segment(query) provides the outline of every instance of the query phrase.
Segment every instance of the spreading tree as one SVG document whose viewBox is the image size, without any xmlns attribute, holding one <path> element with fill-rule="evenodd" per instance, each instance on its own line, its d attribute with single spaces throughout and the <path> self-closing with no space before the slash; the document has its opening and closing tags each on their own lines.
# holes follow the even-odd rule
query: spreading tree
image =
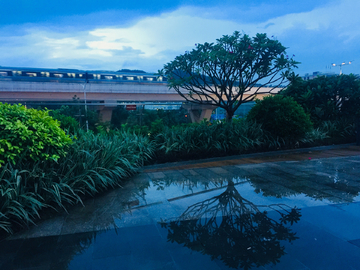
<svg viewBox="0 0 360 270">
<path fill-rule="evenodd" d="M 173 89 L 187 101 L 196 104 L 210 104 L 225 109 L 227 116 L 227 120 L 230 122 L 235 112 L 241 104 L 254 100 L 257 95 L 271 93 L 276 88 L 281 86 L 290 74 L 292 69 L 298 64 L 293 58 L 294 55 L 290 57 L 286 54 L 286 48 L 277 40 L 273 38 L 268 38 L 266 34 L 258 34 L 252 38 L 245 34 L 242 34 L 236 31 L 231 35 L 225 35 L 214 43 L 195 44 L 194 49 L 176 57 L 174 60 L 164 65 L 163 69 L 158 74 L 167 78 L 170 89 Z"/>
</svg>

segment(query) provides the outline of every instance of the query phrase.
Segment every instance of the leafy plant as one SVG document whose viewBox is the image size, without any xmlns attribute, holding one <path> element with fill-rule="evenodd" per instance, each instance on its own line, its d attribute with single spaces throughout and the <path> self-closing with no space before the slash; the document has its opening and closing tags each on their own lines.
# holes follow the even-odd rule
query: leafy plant
<svg viewBox="0 0 360 270">
<path fill-rule="evenodd" d="M 69 134 L 74 134 L 78 132 L 80 128 L 80 124 L 79 123 L 76 119 L 71 116 L 68 116 L 61 113 L 61 110 L 54 110 L 49 112 L 49 114 L 55 119 L 59 121 L 60 125 L 60 127 L 64 130 Z"/>
<path fill-rule="evenodd" d="M 294 76 L 290 78 L 291 83 L 288 88 L 281 92 L 282 95 L 291 97 L 301 105 L 310 114 L 313 121 L 316 125 L 320 125 L 322 121 L 345 119 L 349 119 L 353 120 L 360 112 L 360 82 L 358 78 L 352 74 L 350 75 L 343 75 L 329 77 L 321 76 L 314 79 L 305 81 L 298 77 Z"/>
<path fill-rule="evenodd" d="M 349 119 L 344 119 L 342 120 L 324 121 L 319 125 L 319 129 L 328 135 L 328 139 L 324 141 L 327 143 L 347 143 L 354 142 L 356 137 L 355 128 L 355 124 Z"/>
<path fill-rule="evenodd" d="M 257 151 L 266 147 L 274 140 L 272 136 L 262 130 L 261 125 L 249 122 L 242 119 L 238 120 L 234 119 L 231 123 L 221 122 L 215 122 L 213 123 L 206 121 L 196 124 L 196 123 L 171 127 L 165 127 L 158 135 L 155 139 L 157 146 L 157 152 L 156 161 L 160 162 L 169 161 L 175 161 L 185 159 L 191 159 L 204 158 L 245 153 L 251 151 Z"/>
<path fill-rule="evenodd" d="M 0 166 L 10 161 L 15 164 L 17 160 L 22 159 L 29 161 L 56 160 L 65 155 L 68 148 L 72 141 L 60 127 L 59 122 L 50 117 L 47 110 L 42 110 L 28 109 L 24 106 L 20 105 L 12 105 L 0 103 Z"/>
<path fill-rule="evenodd" d="M 60 109 L 54 110 L 50 113 L 55 116 L 59 115 L 63 115 L 58 117 L 60 117 L 64 120 L 64 116 L 68 116 L 73 118 L 77 121 L 79 126 L 84 129 L 86 129 L 86 121 L 88 121 L 88 125 L 89 129 L 95 131 L 96 129 L 96 125 L 100 122 L 99 119 L 99 115 L 97 111 L 91 110 L 88 107 L 87 111 L 84 104 L 80 102 L 80 98 L 75 95 L 72 101 L 73 105 L 69 106 L 61 106 Z M 71 123 L 72 126 L 75 123 Z"/>
<path fill-rule="evenodd" d="M 309 115 L 305 113 L 304 109 L 295 101 L 290 97 L 286 97 L 279 95 L 274 96 L 268 96 L 261 100 L 257 100 L 255 106 L 248 112 L 247 119 L 261 124 L 263 129 L 269 132 L 274 136 L 290 140 L 296 140 L 304 136 L 306 132 L 310 131 L 312 126 Z"/>
<path fill-rule="evenodd" d="M 120 186 L 123 181 L 137 172 L 141 166 L 153 155 L 153 145 L 147 137 L 124 132 L 119 132 L 111 134 L 97 134 L 81 131 L 77 134 L 77 138 L 69 148 L 67 155 L 60 158 L 58 162 L 42 161 L 26 162 L 20 159 L 15 165 L 9 163 L 0 168 L 0 231 L 10 233 L 18 228 L 34 223 L 41 215 L 43 209 L 47 208 L 67 210 L 69 206 L 78 203 L 82 203 L 82 199 L 87 196 L 92 196 L 113 187 Z"/>
</svg>

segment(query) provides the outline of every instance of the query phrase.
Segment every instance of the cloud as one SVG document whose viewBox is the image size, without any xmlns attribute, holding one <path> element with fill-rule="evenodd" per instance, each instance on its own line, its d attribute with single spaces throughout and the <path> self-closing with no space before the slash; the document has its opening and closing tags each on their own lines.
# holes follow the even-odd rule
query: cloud
<svg viewBox="0 0 360 270">
<path fill-rule="evenodd" d="M 270 24 L 272 24 L 268 29 L 268 31 L 272 31 L 278 34 L 280 34 L 292 28 L 300 26 L 304 29 L 315 31 L 326 31 L 330 30 L 334 32 L 335 35 L 345 36 L 349 38 L 358 37 L 360 33 L 359 29 L 354 28 L 354 25 L 359 25 L 360 21 L 360 17 L 358 15 L 358 10 L 360 10 L 360 2 L 349 0 L 341 0 L 343 1 L 332 2 L 323 7 L 320 7 L 308 12 L 294 13 L 271 19 L 267 21 L 264 27 Z"/>
<path fill-rule="evenodd" d="M 182 7 L 170 12 L 144 17 L 125 25 L 107 27 L 103 26 L 96 28 L 91 25 L 87 28 L 83 26 L 78 30 L 73 27 L 65 27 L 60 30 L 49 26 L 33 25 L 17 26 L 16 34 L 12 35 L 9 27 L 0 29 L 0 50 L 4 52 L 0 57 L 0 65 L 17 66 L 60 67 L 108 69 L 133 68 L 155 71 L 171 60 L 177 55 L 193 48 L 195 43 L 213 42 L 224 34 L 232 34 L 235 30 L 242 31 L 252 36 L 259 32 L 266 32 L 269 36 L 274 35 L 295 54 L 305 58 L 300 61 L 305 63 L 310 51 L 319 52 L 325 47 L 328 54 L 340 57 L 339 47 L 343 46 L 347 48 L 344 52 L 360 55 L 357 46 L 360 36 L 360 30 L 356 26 L 360 24 L 360 17 L 356 14 L 360 7 L 360 3 L 349 0 L 341 1 L 331 1 L 326 4 L 307 11 L 294 12 L 290 14 L 270 15 L 278 13 L 267 10 L 264 19 L 249 20 L 239 19 L 234 16 L 234 10 L 230 11 L 230 7 L 212 7 L 208 8 L 198 7 Z M 263 5 L 257 7 L 251 6 L 246 10 L 251 10 L 251 14 L 256 14 L 257 9 L 261 15 Z M 309 66 L 304 65 L 310 70 L 314 65 L 313 60 Z M 328 58 L 323 62 L 330 62 Z M 322 54 L 324 58 L 329 56 Z"/>
</svg>

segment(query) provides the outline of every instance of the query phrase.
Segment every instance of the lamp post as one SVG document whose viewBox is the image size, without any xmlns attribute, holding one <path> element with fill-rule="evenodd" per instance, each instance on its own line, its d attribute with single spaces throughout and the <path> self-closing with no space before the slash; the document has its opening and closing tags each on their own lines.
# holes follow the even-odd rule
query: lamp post
<svg viewBox="0 0 360 270">
<path fill-rule="evenodd" d="M 85 84 L 82 84 L 84 94 L 85 108 L 85 112 L 86 126 L 87 133 L 89 128 L 88 127 L 87 111 L 87 102 L 86 91 L 86 87 L 87 83 L 89 83 L 88 77 L 88 73 L 86 71 L 85 76 Z"/>
<path fill-rule="evenodd" d="M 342 66 L 346 65 L 350 65 L 353 61 L 348 61 L 350 62 L 343 62 L 339 64 L 332 63 L 332 65 L 333 67 L 338 66 L 340 67 L 340 74 L 338 75 L 342 75 Z"/>
</svg>

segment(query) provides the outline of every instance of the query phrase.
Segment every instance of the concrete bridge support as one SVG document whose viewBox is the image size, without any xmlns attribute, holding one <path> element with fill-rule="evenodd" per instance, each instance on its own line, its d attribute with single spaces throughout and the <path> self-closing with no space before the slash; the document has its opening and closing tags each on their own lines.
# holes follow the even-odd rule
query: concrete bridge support
<svg viewBox="0 0 360 270">
<path fill-rule="evenodd" d="M 189 113 L 191 118 L 191 120 L 194 124 L 194 122 L 198 123 L 205 119 L 210 120 L 211 116 L 213 110 L 217 108 L 217 106 L 209 104 L 195 104 L 187 103 L 182 105 L 182 107 L 186 109 Z"/>
<path fill-rule="evenodd" d="M 113 111 L 116 107 L 116 105 L 113 105 L 117 102 L 115 101 L 105 101 L 104 105 L 100 105 L 97 109 L 99 110 L 99 113 L 100 121 L 104 123 L 107 122 L 111 122 L 112 114 Z M 107 103 L 112 103 L 110 104 L 106 104 Z"/>
</svg>

